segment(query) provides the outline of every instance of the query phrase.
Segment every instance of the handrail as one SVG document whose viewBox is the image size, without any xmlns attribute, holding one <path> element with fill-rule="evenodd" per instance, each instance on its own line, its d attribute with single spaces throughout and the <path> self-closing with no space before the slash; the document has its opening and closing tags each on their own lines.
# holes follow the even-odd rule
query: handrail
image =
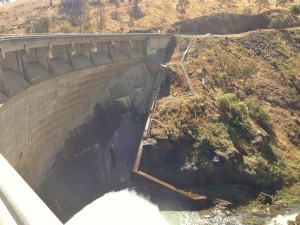
<svg viewBox="0 0 300 225">
<path fill-rule="evenodd" d="M 60 221 L 47 206 L 37 195 L 30 187 L 14 169 L 0 153 L 0 169 L 1 173 L 0 180 L 0 197 L 3 202 L 10 213 L 18 225 L 63 225 Z"/>
<path fill-rule="evenodd" d="M 69 34 L 63 33 L 38 33 L 34 34 L 0 34 L 0 41 L 5 40 L 19 39 L 36 38 L 46 37 L 47 38 L 72 38 L 77 37 L 81 38 L 90 37 L 119 37 L 126 36 L 124 37 L 137 36 L 172 36 L 175 34 L 169 33 L 121 33 L 123 34 L 117 33 L 109 33 L 97 34 L 89 33 L 85 34 L 73 33 L 67 33 Z"/>
<path fill-rule="evenodd" d="M 129 33 L 119 34 L 115 33 L 99 34 L 65 34 L 57 33 L 55 34 L 21 34 L 17 35 L 11 34 L 0 34 L 0 50 L 5 53 L 13 50 L 34 47 L 36 45 L 39 47 L 44 46 L 48 46 L 50 47 L 56 43 L 66 43 L 72 45 L 78 43 L 89 43 L 91 44 L 99 42 L 109 42 L 112 40 L 122 40 L 126 41 L 130 39 L 137 40 L 141 40 L 146 41 L 147 39 L 158 38 L 158 39 L 163 38 L 168 38 L 174 36 L 174 34 L 170 34 L 164 33 L 166 34 L 156 33 Z"/>
<path fill-rule="evenodd" d="M 188 52 L 193 43 L 193 38 L 191 38 L 186 50 L 185 51 L 183 54 L 179 64 L 180 64 L 181 67 L 187 81 L 187 83 L 189 87 L 190 91 L 192 95 L 195 95 L 195 92 L 191 83 L 188 75 L 185 68 L 183 63 L 186 57 L 186 55 Z"/>
</svg>

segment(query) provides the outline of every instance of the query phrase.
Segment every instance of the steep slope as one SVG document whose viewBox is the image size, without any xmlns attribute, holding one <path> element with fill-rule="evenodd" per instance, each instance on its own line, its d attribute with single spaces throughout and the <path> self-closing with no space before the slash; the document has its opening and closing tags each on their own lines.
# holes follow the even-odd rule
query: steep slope
<svg viewBox="0 0 300 225">
<path fill-rule="evenodd" d="M 149 144 L 145 149 L 142 161 L 142 170 L 178 187 L 198 193 L 206 194 L 216 197 L 221 197 L 241 203 L 247 201 L 261 191 L 273 193 L 282 188 L 299 183 L 300 177 L 300 132 L 300 100 L 299 96 L 300 78 L 300 57 L 299 28 L 290 30 L 281 30 L 257 31 L 244 34 L 224 37 L 178 37 L 173 41 L 175 48 L 170 50 L 170 59 L 167 63 L 170 70 L 170 86 L 169 95 L 158 102 L 157 109 L 153 116 L 152 125 L 149 131 Z M 196 94 L 191 96 L 187 79 L 178 63 L 190 42 L 191 46 L 183 63 L 191 84 Z M 295 201 L 300 198 L 297 192 L 291 195 Z"/>
</svg>

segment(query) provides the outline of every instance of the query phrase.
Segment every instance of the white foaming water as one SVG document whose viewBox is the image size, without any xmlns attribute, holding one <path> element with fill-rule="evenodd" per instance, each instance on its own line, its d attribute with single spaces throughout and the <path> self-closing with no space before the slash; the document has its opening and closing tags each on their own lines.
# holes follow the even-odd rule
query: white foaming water
<svg viewBox="0 0 300 225">
<path fill-rule="evenodd" d="M 122 190 L 123 191 L 109 193 L 91 203 L 84 208 L 64 225 L 141 225 L 195 225 L 195 224 L 199 225 L 208 224 L 212 225 L 227 224 L 242 225 L 240 216 L 231 216 L 227 217 L 217 216 L 210 218 L 199 217 L 198 212 L 163 212 L 163 216 L 159 211 L 158 207 L 147 200 L 137 195 L 134 191 Z M 295 220 L 295 218 L 300 211 L 300 205 L 299 205 L 286 215 L 279 215 L 271 220 L 267 225 L 286 225 L 288 220 Z"/>
<path fill-rule="evenodd" d="M 117 192 L 113 192 L 106 194 L 85 207 L 66 223 L 66 225 L 169 225 L 159 211 L 158 207 L 154 205 L 145 199 L 139 196 L 133 191 L 125 190 Z"/>
<path fill-rule="evenodd" d="M 295 221 L 296 216 L 300 213 L 300 205 L 299 205 L 293 209 L 288 213 L 285 215 L 279 215 L 272 219 L 268 225 L 286 225 L 289 220 Z"/>
</svg>

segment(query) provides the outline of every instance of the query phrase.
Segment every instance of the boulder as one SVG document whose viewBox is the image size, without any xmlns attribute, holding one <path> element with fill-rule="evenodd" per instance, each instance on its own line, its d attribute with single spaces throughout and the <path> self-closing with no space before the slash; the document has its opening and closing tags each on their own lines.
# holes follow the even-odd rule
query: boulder
<svg viewBox="0 0 300 225">
<path fill-rule="evenodd" d="M 272 203 L 272 197 L 269 195 L 265 193 L 261 192 L 258 196 L 257 200 L 263 204 L 267 205 L 265 204 L 271 205 Z"/>
</svg>

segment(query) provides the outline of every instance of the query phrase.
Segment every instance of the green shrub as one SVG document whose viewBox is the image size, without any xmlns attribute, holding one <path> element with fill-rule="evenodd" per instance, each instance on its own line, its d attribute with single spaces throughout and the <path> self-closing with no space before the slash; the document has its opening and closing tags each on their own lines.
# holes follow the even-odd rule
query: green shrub
<svg viewBox="0 0 300 225">
<path fill-rule="evenodd" d="M 89 21 L 83 24 L 83 32 L 86 33 L 94 33 L 95 31 L 93 26 Z"/>
<path fill-rule="evenodd" d="M 8 33 L 8 30 L 5 25 L 0 25 L 0 34 L 3 34 Z"/>
<path fill-rule="evenodd" d="M 25 25 L 24 28 L 25 33 L 32 33 L 32 26 L 30 23 L 29 25 Z"/>
<path fill-rule="evenodd" d="M 178 120 L 178 122 L 176 122 L 176 125 L 184 137 L 185 136 L 189 136 L 193 138 L 195 138 L 197 136 L 198 132 L 198 128 L 197 124 L 193 123 L 187 116 Z"/>
<path fill-rule="evenodd" d="M 193 98 L 195 99 L 191 99 L 188 103 L 188 108 L 190 113 L 194 115 L 195 110 L 196 111 L 199 111 L 201 107 L 201 99 L 199 98 Z"/>
<path fill-rule="evenodd" d="M 69 23 L 67 22 L 63 22 L 60 26 L 60 31 L 64 33 L 71 33 L 75 32 L 75 28 Z"/>
<path fill-rule="evenodd" d="M 277 166 L 276 164 L 272 165 L 268 164 L 263 158 L 259 157 L 257 157 L 258 161 L 258 165 L 252 168 L 253 169 L 252 171 L 253 179 L 255 183 L 258 187 L 271 189 L 275 189 L 281 187 L 283 183 L 283 178 L 282 169 Z"/>
<path fill-rule="evenodd" d="M 246 103 L 248 107 L 249 111 L 249 113 L 252 119 L 253 119 L 261 125 L 269 125 L 270 118 L 270 114 L 268 110 L 263 107 L 259 105 L 258 99 L 254 97 L 251 97 L 246 99 Z"/>
<path fill-rule="evenodd" d="M 228 112 L 226 111 L 230 110 L 230 106 L 233 102 L 237 101 L 236 95 L 233 93 L 230 93 L 226 94 L 219 94 L 216 99 L 217 101 L 217 105 L 223 113 Z"/>
<path fill-rule="evenodd" d="M 232 113 L 234 117 L 235 118 L 240 121 L 242 121 L 246 120 L 248 112 L 248 109 L 246 104 L 242 102 L 234 102 L 229 105 L 231 106 L 229 106 Z"/>
<path fill-rule="evenodd" d="M 278 71 L 282 70 L 280 68 L 282 67 L 280 65 L 282 64 L 276 59 L 272 59 L 271 62 L 274 68 Z"/>
<path fill-rule="evenodd" d="M 213 157 L 214 151 L 215 148 L 212 140 L 210 135 L 205 134 L 197 138 L 193 145 L 192 158 L 193 163 L 199 167 L 200 168 L 208 170 L 212 170 L 213 168 L 212 161 L 211 161 Z"/>
<path fill-rule="evenodd" d="M 288 20 L 281 15 L 276 16 L 274 19 L 271 20 L 271 21 L 268 27 L 268 28 L 272 28 L 277 29 L 287 27 L 289 23 Z"/>
<path fill-rule="evenodd" d="M 229 123 L 228 131 L 232 139 L 233 138 L 234 139 L 239 136 L 239 137 L 243 136 L 248 139 L 253 139 L 254 137 L 253 131 L 251 126 L 247 120 L 248 114 L 248 109 L 247 105 L 243 102 L 238 101 L 234 93 L 230 93 L 228 94 L 221 94 L 217 96 L 217 104 L 218 106 L 226 117 L 227 123 Z M 231 117 L 226 114 L 230 112 L 232 116 Z"/>
<path fill-rule="evenodd" d="M 229 152 L 232 147 L 230 143 L 231 138 L 228 131 L 228 127 L 225 123 L 221 122 L 215 122 L 217 123 L 212 123 L 210 124 L 211 130 L 211 139 L 214 146 L 216 150 L 219 150 L 223 152 Z"/>
<path fill-rule="evenodd" d="M 233 140 L 236 139 L 238 138 L 236 137 L 244 137 L 245 139 L 252 140 L 255 136 L 254 134 L 251 126 L 247 120 L 240 120 L 236 118 L 235 119 L 231 119 L 229 122 L 229 128 L 228 130 L 230 135 Z"/>
<path fill-rule="evenodd" d="M 294 35 L 294 40 L 298 43 L 300 43 L 300 35 L 296 35 L 295 37 Z"/>
<path fill-rule="evenodd" d="M 296 5 L 292 6 L 290 12 L 291 10 L 291 13 L 297 16 L 300 15 L 300 5 Z"/>
<path fill-rule="evenodd" d="M 223 139 L 229 139 L 228 132 L 228 130 L 224 123 L 220 122 L 216 122 L 218 123 L 213 123 L 211 124 L 212 130 L 212 135 L 214 135 L 216 137 Z"/>
<path fill-rule="evenodd" d="M 277 49 L 276 51 L 282 56 L 286 59 L 288 59 L 290 57 L 285 50 L 281 49 Z"/>
</svg>

